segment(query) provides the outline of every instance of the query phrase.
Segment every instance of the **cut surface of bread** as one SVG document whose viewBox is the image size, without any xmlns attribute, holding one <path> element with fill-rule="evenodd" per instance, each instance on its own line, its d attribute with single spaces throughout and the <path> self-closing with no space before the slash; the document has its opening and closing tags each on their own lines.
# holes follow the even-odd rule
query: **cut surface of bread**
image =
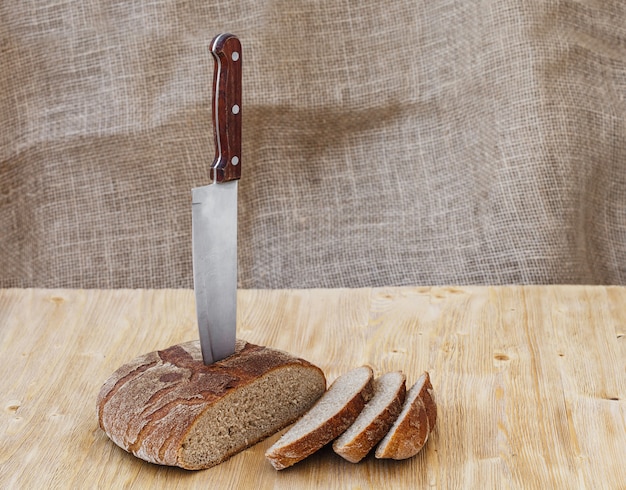
<svg viewBox="0 0 626 490">
<path fill-rule="evenodd" d="M 363 366 L 352 370 L 338 377 L 332 384 L 328 390 L 303 417 L 299 420 L 273 445 L 266 451 L 266 457 L 274 467 L 279 470 L 289 467 L 305 458 L 333 440 L 346 430 L 355 420 L 373 394 L 372 378 L 374 373 L 369 366 Z"/>
<path fill-rule="evenodd" d="M 333 450 L 345 459 L 351 462 L 356 463 L 362 460 L 384 436 L 389 430 L 401 411 L 406 394 L 405 375 L 399 371 L 386 373 L 374 380 L 374 395 L 364 408 L 355 421 L 333 444 Z"/>
<path fill-rule="evenodd" d="M 326 390 L 326 380 L 322 371 L 312 364 L 282 351 L 254 345 L 238 339 L 235 354 L 208 366 L 204 365 L 198 341 L 187 342 L 141 356 L 119 368 L 103 385 L 98 396 L 97 405 L 100 426 L 117 445 L 140 458 L 153 463 L 177 466 L 188 469 L 200 469 L 214 466 L 240 451 L 273 434 L 298 419 Z"/>
<path fill-rule="evenodd" d="M 407 393 L 402 411 L 387 434 L 382 440 L 376 449 L 375 458 L 387 458 L 399 460 L 409 458 L 417 454 L 425 444 L 436 420 L 436 408 L 432 396 L 432 387 L 429 374 L 425 371 Z M 431 420 L 433 425 L 430 425 Z"/>
</svg>

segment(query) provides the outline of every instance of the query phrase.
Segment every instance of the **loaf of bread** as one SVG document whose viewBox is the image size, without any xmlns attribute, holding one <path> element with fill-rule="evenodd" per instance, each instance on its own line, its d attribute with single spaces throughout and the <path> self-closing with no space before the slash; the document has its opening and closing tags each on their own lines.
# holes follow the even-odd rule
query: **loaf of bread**
<svg viewBox="0 0 626 490">
<path fill-rule="evenodd" d="M 271 447 L 266 452 L 266 457 L 274 467 L 279 470 L 289 467 L 307 457 L 335 439 L 349 427 L 356 419 L 372 396 L 373 392 L 372 380 L 373 374 L 372 369 L 366 365 L 352 370 L 338 377 L 332 384 L 328 390 L 304 416 L 297 422 Z"/>
<path fill-rule="evenodd" d="M 399 460 L 409 458 L 417 454 L 425 444 L 436 423 L 437 413 L 436 406 L 432 394 L 432 387 L 428 371 L 424 372 L 408 392 L 402 410 L 390 430 L 380 443 L 375 452 L 375 458 L 394 459 Z"/>
<path fill-rule="evenodd" d="M 352 463 L 356 463 L 363 459 L 387 433 L 399 415 L 405 399 L 406 394 L 405 375 L 398 371 L 384 374 L 374 380 L 374 395 L 364 408 L 355 421 L 333 444 L 333 449 L 336 453 Z"/>
<path fill-rule="evenodd" d="M 211 467 L 291 424 L 307 411 L 326 390 L 326 380 L 322 371 L 310 363 L 284 352 L 251 344 L 237 340 L 235 355 L 208 366 L 204 366 L 198 341 L 187 342 L 141 356 L 119 368 L 102 386 L 97 401 L 99 425 L 118 446 L 146 461 L 190 469 L 199 469 Z"/>
</svg>

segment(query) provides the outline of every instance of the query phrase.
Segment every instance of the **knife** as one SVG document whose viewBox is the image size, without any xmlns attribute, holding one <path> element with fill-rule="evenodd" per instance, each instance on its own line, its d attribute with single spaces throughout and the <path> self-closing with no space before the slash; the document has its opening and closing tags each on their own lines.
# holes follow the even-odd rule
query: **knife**
<svg viewBox="0 0 626 490">
<path fill-rule="evenodd" d="M 210 168 L 210 185 L 192 189 L 192 229 L 194 286 L 197 318 L 203 361 L 207 365 L 229 356 L 235 352 L 237 284 L 237 197 L 238 183 L 241 173 L 241 44 L 236 36 L 226 33 L 215 37 L 209 46 L 215 61 L 214 74 L 212 114 L 215 139 L 215 159 Z"/>
</svg>

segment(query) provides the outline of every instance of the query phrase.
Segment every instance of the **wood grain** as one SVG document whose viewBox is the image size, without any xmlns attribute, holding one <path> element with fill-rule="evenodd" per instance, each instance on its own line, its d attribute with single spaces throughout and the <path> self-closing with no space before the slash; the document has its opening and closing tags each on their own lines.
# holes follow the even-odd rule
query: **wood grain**
<svg viewBox="0 0 626 490">
<path fill-rule="evenodd" d="M 286 471 L 276 472 L 262 456 L 277 435 L 211 469 L 192 472 L 144 463 L 116 447 L 98 427 L 94 400 L 101 385 L 116 368 L 140 354 L 197 338 L 193 294 L 186 290 L 54 290 L 0 290 L 0 488 L 432 488 L 625 488 L 626 468 L 626 287 L 543 286 L 513 287 L 395 288 L 344 290 L 239 291 L 238 336 L 249 341 L 284 349 L 319 365 L 330 380 L 358 364 L 370 363 L 376 374 L 395 369 L 404 370 L 409 385 L 426 369 L 430 372 L 439 408 L 437 427 L 421 454 L 407 461 L 379 461 L 370 456 L 355 466 L 326 448 Z"/>
</svg>

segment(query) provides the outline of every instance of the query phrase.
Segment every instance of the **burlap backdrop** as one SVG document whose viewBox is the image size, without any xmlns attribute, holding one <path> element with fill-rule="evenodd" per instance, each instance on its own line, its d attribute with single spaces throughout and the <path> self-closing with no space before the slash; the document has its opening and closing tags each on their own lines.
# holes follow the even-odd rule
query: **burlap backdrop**
<svg viewBox="0 0 626 490">
<path fill-rule="evenodd" d="M 626 283 L 626 3 L 621 1 L 411 0 L 225 1 L 147 0 L 29 0 L 0 3 L 0 287 L 192 287 L 190 188 L 205 184 L 213 150 L 210 104 L 213 63 L 207 45 L 218 32 L 238 33 L 244 48 L 244 122 L 243 177 L 240 186 L 240 283 L 242 287 L 313 287 L 458 283 Z"/>
</svg>

